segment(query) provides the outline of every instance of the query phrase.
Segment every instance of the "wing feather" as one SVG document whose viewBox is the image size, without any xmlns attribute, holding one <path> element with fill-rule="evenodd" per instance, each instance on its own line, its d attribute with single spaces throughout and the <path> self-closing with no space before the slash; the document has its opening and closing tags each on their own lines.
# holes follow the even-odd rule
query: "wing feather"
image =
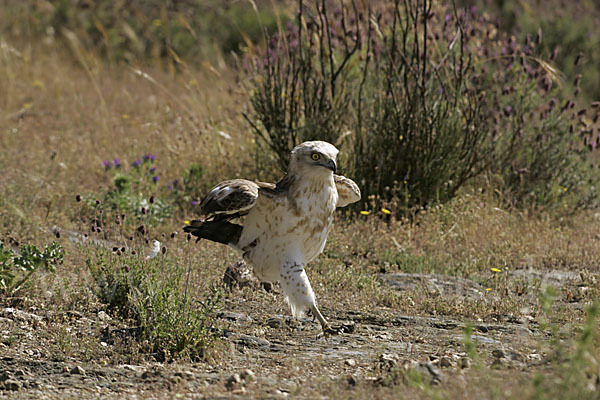
<svg viewBox="0 0 600 400">
<path fill-rule="evenodd" d="M 338 193 L 338 198 L 337 207 L 343 207 L 349 204 L 359 201 L 361 197 L 361 193 L 359 187 L 355 182 L 350 179 L 343 176 L 337 175 L 334 174 L 334 179 Z"/>
<path fill-rule="evenodd" d="M 242 179 L 235 179 L 222 182 L 215 186 L 203 199 L 200 204 L 201 214 L 206 215 L 244 213 L 254 206 L 258 197 L 259 185 L 251 181 Z"/>
</svg>

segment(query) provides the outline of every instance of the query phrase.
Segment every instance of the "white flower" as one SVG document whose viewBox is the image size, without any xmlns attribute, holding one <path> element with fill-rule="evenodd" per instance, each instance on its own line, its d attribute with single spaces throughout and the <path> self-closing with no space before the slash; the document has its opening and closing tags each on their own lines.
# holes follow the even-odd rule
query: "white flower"
<svg viewBox="0 0 600 400">
<path fill-rule="evenodd" d="M 148 255 L 147 254 L 146 259 L 151 259 L 155 257 L 160 253 L 161 249 L 161 242 L 160 242 L 157 240 L 153 240 L 150 246 L 150 251 Z"/>
</svg>

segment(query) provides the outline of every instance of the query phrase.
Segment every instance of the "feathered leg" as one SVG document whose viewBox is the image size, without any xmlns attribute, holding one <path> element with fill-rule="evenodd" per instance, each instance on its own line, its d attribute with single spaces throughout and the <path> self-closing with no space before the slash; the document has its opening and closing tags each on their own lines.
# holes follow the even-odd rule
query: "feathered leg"
<svg viewBox="0 0 600 400">
<path fill-rule="evenodd" d="M 310 309 L 312 313 L 317 319 L 321 325 L 324 332 L 328 334 L 339 333 L 332 328 L 320 312 L 316 304 L 316 299 L 310 283 L 307 276 L 303 265 L 291 262 L 282 264 L 280 283 L 287 302 L 290 306 L 293 315 L 297 318 L 302 317 L 307 309 Z"/>
</svg>

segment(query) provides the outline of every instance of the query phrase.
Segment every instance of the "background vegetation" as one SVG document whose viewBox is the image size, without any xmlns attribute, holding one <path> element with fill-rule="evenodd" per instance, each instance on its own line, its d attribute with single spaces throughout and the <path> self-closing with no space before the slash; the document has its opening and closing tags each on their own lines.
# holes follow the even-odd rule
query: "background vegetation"
<svg viewBox="0 0 600 400">
<path fill-rule="evenodd" d="M 9 0 L 0 6 L 0 118 L 0 166 L 3 193 L 0 197 L 0 309 L 48 310 L 40 341 L 57 361 L 74 360 L 113 365 L 169 361 L 213 365 L 233 364 L 223 340 L 229 333 L 221 317 L 228 309 L 246 305 L 260 316 L 252 334 L 258 335 L 269 315 L 287 312 L 283 301 L 271 301 L 262 290 L 228 291 L 222 283 L 223 270 L 237 258 L 233 252 L 211 243 L 194 244 L 179 229 L 195 216 L 196 204 L 211 186 L 225 178 L 278 179 L 285 169 L 290 148 L 303 140 L 326 139 L 341 148 L 343 173 L 357 181 L 364 194 L 361 204 L 340 212 L 324 255 L 311 266 L 310 275 L 325 310 L 347 309 L 362 313 L 375 308 L 394 314 L 451 316 L 462 320 L 496 322 L 505 318 L 531 318 L 541 336 L 533 346 L 545 358 L 534 369 L 491 374 L 491 363 L 465 335 L 465 352 L 482 364 L 465 375 L 472 394 L 498 398 L 515 397 L 515 392 L 494 390 L 502 381 L 521 389 L 520 398 L 593 398 L 598 389 L 598 230 L 597 201 L 600 98 L 599 9 L 595 3 L 498 1 L 449 4 L 425 1 L 331 1 L 269 2 L 44 0 L 32 2 Z M 421 288 L 399 291 L 381 283 L 383 274 L 400 273 L 437 274 L 474 281 L 486 289 L 485 300 L 474 301 L 464 296 L 447 296 Z M 417 397 L 454 397 L 462 391 L 452 384 L 435 390 L 400 370 L 387 371 L 378 393 L 393 396 L 397 384 L 415 391 Z M 577 274 L 581 280 L 552 286 L 523 279 L 522 272 Z M 108 321 L 107 329 L 71 330 L 68 312 Z M 26 336 L 16 328 L 0 338 L 3 350 L 18 353 Z M 323 392 L 315 382 L 306 384 L 307 395 Z M 340 398 L 348 394 L 333 384 Z"/>
</svg>

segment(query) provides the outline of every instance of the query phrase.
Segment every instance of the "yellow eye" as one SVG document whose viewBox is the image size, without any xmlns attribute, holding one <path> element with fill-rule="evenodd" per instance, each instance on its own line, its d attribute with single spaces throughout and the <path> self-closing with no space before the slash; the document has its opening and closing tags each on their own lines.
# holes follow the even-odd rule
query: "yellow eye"
<svg viewBox="0 0 600 400">
<path fill-rule="evenodd" d="M 315 160 L 315 161 L 320 159 L 320 155 L 317 153 L 313 153 L 311 156 L 312 159 Z"/>
</svg>

